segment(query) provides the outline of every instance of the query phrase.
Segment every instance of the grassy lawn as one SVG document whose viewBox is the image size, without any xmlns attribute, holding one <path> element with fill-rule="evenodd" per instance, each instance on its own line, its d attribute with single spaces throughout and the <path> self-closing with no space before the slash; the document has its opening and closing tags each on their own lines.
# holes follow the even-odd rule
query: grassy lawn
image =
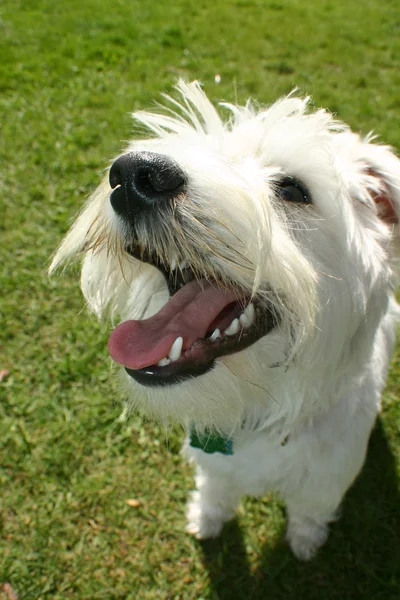
<svg viewBox="0 0 400 600">
<path fill-rule="evenodd" d="M 2 0 L 0 4 L 0 289 L 0 372 L 0 419 L 0 600 L 22 599 L 256 600 L 398 600 L 400 596 L 400 403 L 400 354 L 395 357 L 384 399 L 384 409 L 371 441 L 367 464 L 344 503 L 342 519 L 332 527 L 331 539 L 312 564 L 298 564 L 283 542 L 284 510 L 276 496 L 245 500 L 238 517 L 218 540 L 200 544 L 184 533 L 184 504 L 192 483 L 190 468 L 179 455 L 182 432 L 176 431 L 167 440 L 158 426 L 135 415 L 126 423 L 119 422 L 119 395 L 105 346 L 109 329 L 87 316 L 79 289 L 77 271 L 49 280 L 46 273 L 50 257 L 84 199 L 96 185 L 107 162 L 131 135 L 130 110 L 149 107 L 161 91 L 170 90 L 177 76 L 202 79 L 211 98 L 243 102 L 250 94 L 267 104 L 296 86 L 361 131 L 377 130 L 382 139 L 400 149 L 400 9 L 397 0 L 333 1 L 257 0 Z"/>
</svg>

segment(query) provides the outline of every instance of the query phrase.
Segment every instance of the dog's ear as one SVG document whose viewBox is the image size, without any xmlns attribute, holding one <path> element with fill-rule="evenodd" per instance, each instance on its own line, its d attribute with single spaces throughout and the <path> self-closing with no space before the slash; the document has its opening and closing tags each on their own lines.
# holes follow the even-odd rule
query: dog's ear
<svg viewBox="0 0 400 600">
<path fill-rule="evenodd" d="M 400 220 L 400 160 L 394 153 L 390 147 L 369 143 L 366 144 L 367 152 L 365 159 L 365 173 L 368 177 L 369 183 L 368 187 L 370 196 L 376 207 L 378 217 L 386 224 L 393 227 L 395 236 L 400 234 L 399 224 Z"/>
<path fill-rule="evenodd" d="M 383 174 L 372 169 L 368 169 L 368 175 L 379 181 L 379 186 L 371 190 L 370 194 L 376 206 L 378 217 L 385 223 L 389 225 L 398 225 L 400 216 L 400 207 L 399 194 L 389 185 L 386 182 Z"/>
</svg>

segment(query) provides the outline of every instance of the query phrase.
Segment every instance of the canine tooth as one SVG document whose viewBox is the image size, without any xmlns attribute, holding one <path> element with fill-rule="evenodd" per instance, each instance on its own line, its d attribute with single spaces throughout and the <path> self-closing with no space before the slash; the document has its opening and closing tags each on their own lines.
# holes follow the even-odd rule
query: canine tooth
<svg viewBox="0 0 400 600">
<path fill-rule="evenodd" d="M 182 337 L 178 337 L 173 344 L 168 355 L 170 362 L 174 362 L 178 360 L 180 357 L 183 344 L 183 339 Z"/>
<path fill-rule="evenodd" d="M 169 364 L 170 364 L 171 360 L 169 358 L 165 357 L 164 358 L 159 361 L 158 361 L 157 365 L 161 367 L 166 366 Z"/>
<path fill-rule="evenodd" d="M 187 265 L 188 264 L 186 260 L 185 260 L 183 261 L 179 264 L 179 267 L 182 272 L 186 267 Z"/>
<path fill-rule="evenodd" d="M 250 327 L 253 324 L 255 316 L 255 311 L 254 306 L 251 302 L 246 308 L 244 312 L 240 315 L 239 320 L 241 325 L 246 329 Z"/>
<path fill-rule="evenodd" d="M 245 310 L 245 314 L 246 313 L 250 316 L 252 321 L 254 321 L 255 313 L 255 309 L 253 303 L 249 303 Z"/>
<path fill-rule="evenodd" d="M 172 258 L 171 265 L 171 271 L 174 271 L 176 269 L 177 265 L 177 260 L 175 257 L 173 260 Z"/>
<path fill-rule="evenodd" d="M 212 334 L 209 339 L 210 339 L 211 342 L 217 341 L 215 340 L 221 336 L 221 333 L 219 329 L 217 328 Z"/>
<path fill-rule="evenodd" d="M 225 335 L 230 336 L 236 335 L 239 331 L 240 328 L 239 321 L 236 317 L 225 331 Z"/>
</svg>

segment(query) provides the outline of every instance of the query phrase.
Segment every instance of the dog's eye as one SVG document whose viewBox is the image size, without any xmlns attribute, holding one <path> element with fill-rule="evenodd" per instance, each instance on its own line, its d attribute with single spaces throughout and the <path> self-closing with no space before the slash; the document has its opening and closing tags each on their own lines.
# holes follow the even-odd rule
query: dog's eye
<svg viewBox="0 0 400 600">
<path fill-rule="evenodd" d="M 307 204 L 311 203 L 308 193 L 301 184 L 299 184 L 294 178 L 288 177 L 279 183 L 278 193 L 281 199 L 290 202 L 300 203 Z"/>
</svg>

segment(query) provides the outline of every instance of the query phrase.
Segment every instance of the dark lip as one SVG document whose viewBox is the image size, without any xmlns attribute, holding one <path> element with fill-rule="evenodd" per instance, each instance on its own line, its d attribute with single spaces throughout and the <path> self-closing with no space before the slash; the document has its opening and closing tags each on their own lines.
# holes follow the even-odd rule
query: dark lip
<svg viewBox="0 0 400 600">
<path fill-rule="evenodd" d="M 210 371 L 215 366 L 215 361 L 211 361 L 211 362 L 199 365 L 193 364 L 182 366 L 178 369 L 175 363 L 164 367 L 152 366 L 144 369 L 136 370 L 125 368 L 126 372 L 137 382 L 147 387 L 162 387 L 170 385 L 179 384 L 187 380 L 204 374 Z"/>
<path fill-rule="evenodd" d="M 192 346 L 193 353 L 199 355 L 193 359 L 183 356 L 178 360 L 163 367 L 155 365 L 136 370 L 125 368 L 126 372 L 135 380 L 142 385 L 149 387 L 160 387 L 170 385 L 179 384 L 185 381 L 205 374 L 214 368 L 218 358 L 240 352 L 250 346 L 273 330 L 277 324 L 275 315 L 267 309 L 263 311 L 259 305 L 256 310 L 256 321 L 249 329 L 243 330 L 237 335 L 212 342 L 208 339 L 199 339 Z"/>
</svg>

